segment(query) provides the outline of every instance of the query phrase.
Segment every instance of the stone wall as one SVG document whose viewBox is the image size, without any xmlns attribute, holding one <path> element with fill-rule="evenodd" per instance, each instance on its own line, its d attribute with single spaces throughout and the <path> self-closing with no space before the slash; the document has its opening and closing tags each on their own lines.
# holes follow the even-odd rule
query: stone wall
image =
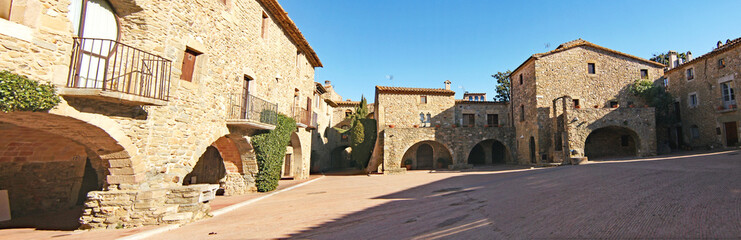
<svg viewBox="0 0 741 240">
<path fill-rule="evenodd" d="M 420 114 L 431 115 L 430 126 L 439 125 L 445 127 L 449 127 L 453 124 L 454 116 L 454 111 L 453 107 L 455 103 L 454 95 L 441 95 L 420 93 L 416 94 L 390 93 L 379 93 L 375 102 L 379 107 L 375 110 L 379 112 L 377 120 L 378 121 L 379 131 L 390 127 L 389 125 L 400 128 L 410 128 L 416 125 L 421 128 L 425 124 L 421 121 Z M 420 103 L 420 96 L 427 96 L 427 103 Z"/>
<path fill-rule="evenodd" d="M 511 101 L 512 117 L 516 133 L 516 142 L 515 148 L 518 163 L 523 164 L 531 164 L 529 140 L 531 137 L 537 140 L 539 128 L 537 119 L 538 115 L 536 96 L 535 62 L 531 61 L 525 63 L 522 67 L 511 74 L 512 87 L 511 90 Z M 536 150 L 535 162 L 539 159 L 538 155 L 539 151 Z M 536 141 L 535 149 L 538 149 L 538 142 Z M 522 83 L 519 82 L 521 77 Z"/>
<path fill-rule="evenodd" d="M 567 112 L 568 119 L 568 144 L 567 149 L 572 150 L 571 157 L 583 157 L 585 143 L 589 135 L 596 130 L 606 128 L 612 128 L 621 129 L 621 134 L 630 135 L 636 142 L 636 156 L 646 157 L 656 155 L 657 151 L 656 135 L 655 114 L 653 108 L 603 108 L 601 109 L 574 109 Z"/>
<path fill-rule="evenodd" d="M 269 8 L 275 4 L 266 0 L 226 1 L 225 5 L 218 1 L 200 1 L 188 0 L 172 1 L 167 4 L 152 0 L 133 1 L 112 0 L 120 27 L 120 42 L 172 61 L 169 89 L 169 101 L 163 106 L 128 105 L 115 100 L 101 101 L 65 96 L 60 106 L 47 113 L 29 114 L 13 113 L 0 115 L 0 121 L 36 129 L 42 129 L 79 142 L 108 164 L 106 191 L 92 194 L 134 194 L 138 191 L 178 188 L 206 149 L 223 136 L 244 133 L 226 126 L 225 119 L 231 107 L 230 98 L 233 94 L 241 94 L 245 77 L 253 79 L 250 83 L 250 94 L 278 104 L 278 112 L 291 116 L 295 106 L 306 107 L 315 90 L 313 69 L 320 65 L 310 60 L 309 54 L 276 19 L 285 12 Z M 25 0 L 13 2 L 13 21 L 0 20 L 0 70 L 9 70 L 43 82 L 52 82 L 61 89 L 65 86 L 68 74 L 73 33 L 68 15 L 70 1 Z M 298 136 L 303 154 L 295 170 L 296 178 L 306 178 L 309 174 L 312 133 L 299 128 Z M 181 80 L 183 56 L 186 48 L 202 53 L 197 56 L 193 82 Z M 97 227 L 114 226 L 120 223 L 111 220 L 88 225 Z M 165 221 L 158 218 L 138 221 L 147 224 Z M 262 22 L 266 23 L 267 35 L 262 36 Z M 252 176 L 246 172 L 243 176 L 247 184 Z M 138 211 L 140 208 L 120 208 L 124 211 Z M 249 154 L 240 152 L 244 161 Z M 16 14 L 23 14 L 23 19 L 16 19 Z M 91 218 L 85 218 L 84 223 L 90 224 Z M 269 18 L 263 22 L 263 13 Z"/>
<path fill-rule="evenodd" d="M 456 102 L 455 107 L 455 122 L 461 126 L 463 126 L 462 114 L 475 114 L 475 125 L 480 127 L 489 125 L 487 121 L 488 114 L 498 114 L 498 122 L 488 127 L 497 127 L 498 125 L 505 126 L 510 126 L 510 106 L 505 102 L 471 102 L 463 101 L 461 102 Z"/>
<path fill-rule="evenodd" d="M 721 83 L 727 83 L 733 88 L 737 90 L 741 83 L 737 77 L 741 72 L 741 45 L 737 44 L 726 50 L 715 53 L 711 56 L 686 63 L 666 72 L 668 84 L 667 90 L 679 101 L 681 120 L 682 142 L 687 146 L 703 149 L 711 147 L 727 146 L 726 137 L 726 131 L 737 131 L 737 136 L 741 134 L 738 128 L 741 124 L 741 112 L 731 108 L 724 108 L 721 99 Z M 694 108 L 689 105 L 689 93 L 697 94 L 699 105 Z M 736 122 L 737 129 L 725 129 L 725 122 Z M 692 138 L 691 127 L 697 126 L 699 134 L 697 138 Z M 686 74 L 690 67 L 694 72 L 694 78 L 689 80 Z M 722 58 L 725 62 L 725 67 L 719 67 L 717 63 Z M 672 130 L 672 134 L 676 145 L 676 130 Z"/>
<path fill-rule="evenodd" d="M 514 144 L 514 129 L 511 127 L 446 127 L 436 128 L 387 128 L 382 132 L 383 138 L 383 149 L 384 173 L 389 174 L 393 174 L 403 172 L 401 168 L 404 157 L 408 150 L 419 143 L 428 141 L 437 143 L 445 147 L 453 158 L 452 164 L 449 168 L 465 168 L 470 167 L 467 162 L 468 156 L 475 145 L 486 140 L 495 140 L 503 143 L 510 153 L 509 155 L 514 155 L 512 147 Z"/>
</svg>

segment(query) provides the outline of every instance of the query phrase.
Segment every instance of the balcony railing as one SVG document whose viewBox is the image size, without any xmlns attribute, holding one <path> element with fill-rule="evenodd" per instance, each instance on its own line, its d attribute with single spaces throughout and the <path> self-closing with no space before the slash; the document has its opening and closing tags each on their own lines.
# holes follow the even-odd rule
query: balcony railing
<svg viewBox="0 0 741 240">
<path fill-rule="evenodd" d="M 277 122 L 277 104 L 269 102 L 265 100 L 250 94 L 231 94 L 230 97 L 229 111 L 227 117 L 228 124 L 241 124 L 258 123 L 272 125 L 264 127 L 266 128 L 273 129 Z"/>
<path fill-rule="evenodd" d="M 73 49 L 70 64 L 70 69 L 66 88 L 73 89 L 101 90 L 103 92 L 128 94 L 128 96 L 116 95 L 122 98 L 132 99 L 137 98 L 146 98 L 167 101 L 169 96 L 170 84 L 171 61 L 161 57 L 113 40 L 88 38 L 74 38 Z M 72 95 L 83 95 L 78 93 Z"/>
<path fill-rule="evenodd" d="M 295 106 L 293 109 L 293 117 L 296 121 L 297 125 L 300 127 L 306 127 L 310 125 L 310 118 L 311 116 L 309 112 L 304 108 L 299 107 Z"/>
<path fill-rule="evenodd" d="M 717 112 L 728 112 L 737 110 L 738 107 L 735 99 L 731 100 L 725 100 L 727 99 L 722 97 L 718 99 L 719 104 L 720 103 L 718 107 Z"/>
</svg>

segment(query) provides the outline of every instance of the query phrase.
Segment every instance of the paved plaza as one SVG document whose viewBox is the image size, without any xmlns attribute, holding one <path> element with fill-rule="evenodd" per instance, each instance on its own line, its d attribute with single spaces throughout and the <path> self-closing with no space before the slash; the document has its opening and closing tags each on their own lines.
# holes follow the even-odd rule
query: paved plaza
<svg viewBox="0 0 741 240">
<path fill-rule="evenodd" d="M 151 235 L 149 239 L 258 239 L 281 238 L 318 239 L 528 239 L 537 238 L 741 238 L 741 232 L 741 173 L 741 156 L 738 151 L 646 159 L 593 162 L 587 165 L 529 169 L 516 166 L 499 166 L 452 172 L 413 171 L 405 175 L 383 176 L 326 176 L 303 186 L 277 194 L 219 216 L 197 222 L 163 233 Z M 68 235 L 58 232 L 17 234 L 19 230 L 1 230 L 0 239 L 11 231 L 16 231 L 15 237 L 33 236 L 59 239 L 120 237 L 123 230 L 94 231 Z"/>
</svg>

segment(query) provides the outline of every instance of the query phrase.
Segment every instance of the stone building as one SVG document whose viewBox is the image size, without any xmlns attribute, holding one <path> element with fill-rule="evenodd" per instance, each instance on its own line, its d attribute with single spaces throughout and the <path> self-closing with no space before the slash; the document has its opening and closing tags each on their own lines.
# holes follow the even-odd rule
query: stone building
<svg viewBox="0 0 741 240">
<path fill-rule="evenodd" d="M 465 92 L 463 95 L 463 100 L 472 101 L 486 101 L 486 93 L 473 93 Z"/>
<path fill-rule="evenodd" d="M 532 55 L 511 73 L 510 78 L 512 82 L 511 93 L 511 116 L 516 132 L 516 144 L 518 162 L 522 164 L 540 164 L 565 161 L 573 157 L 591 157 L 616 156 L 622 154 L 633 156 L 646 156 L 656 154 L 656 134 L 653 108 L 644 107 L 644 103 L 629 92 L 630 84 L 639 79 L 657 80 L 662 77 L 664 65 L 610 49 L 580 39 L 562 44 L 552 51 Z"/>
<path fill-rule="evenodd" d="M 710 52 L 694 59 L 690 55 L 685 63 L 678 65 L 676 52 L 670 52 L 670 69 L 665 72 L 667 89 L 676 99 L 674 106 L 679 118 L 680 123 L 669 131 L 671 144 L 675 146 L 687 146 L 693 148 L 713 148 L 739 146 L 739 121 L 741 117 L 735 97 L 734 90 L 739 83 L 737 77 L 741 72 L 741 37 L 724 43 L 719 41 L 714 49 Z"/>
<path fill-rule="evenodd" d="M 466 168 L 474 164 L 514 163 L 512 148 L 514 130 L 507 118 L 509 110 L 507 103 L 478 101 L 454 100 L 454 91 L 450 90 L 450 81 L 445 81 L 445 89 L 392 87 L 376 86 L 374 118 L 376 117 L 379 136 L 374 150 L 370 168 L 374 169 L 378 166 L 379 171 L 389 174 L 403 173 L 408 165 L 410 169 Z M 476 156 L 474 161 L 469 160 L 469 156 Z"/>
<path fill-rule="evenodd" d="M 0 68 L 57 86 L 63 99 L 60 105 L 48 112 L 24 112 L 0 113 L 0 186 L 9 191 L 13 217 L 42 213 L 84 204 L 81 220 L 83 227 L 104 228 L 185 222 L 204 217 L 209 211 L 208 200 L 217 188 L 228 194 L 239 194 L 255 190 L 254 177 L 257 167 L 250 137 L 255 134 L 275 127 L 275 111 L 296 118 L 300 126 L 291 138 L 291 145 L 287 150 L 284 177 L 305 178 L 309 175 L 313 136 L 312 123 L 318 87 L 314 82 L 314 68 L 323 66 L 316 54 L 293 22 L 275 0 L 170 1 L 166 3 L 150 0 L 28 0 L 1 2 L 10 14 L 0 14 Z"/>
</svg>

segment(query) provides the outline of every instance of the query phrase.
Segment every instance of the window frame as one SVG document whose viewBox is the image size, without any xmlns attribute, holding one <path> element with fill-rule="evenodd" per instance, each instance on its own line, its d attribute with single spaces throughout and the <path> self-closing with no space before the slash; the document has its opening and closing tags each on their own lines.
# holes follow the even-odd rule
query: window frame
<svg viewBox="0 0 741 240">
<path fill-rule="evenodd" d="M 591 74 L 592 75 L 596 74 L 596 65 L 597 64 L 593 63 L 590 62 L 586 64 L 588 65 L 587 68 L 587 74 Z"/>
<path fill-rule="evenodd" d="M 700 104 L 699 95 L 696 93 L 698 92 L 690 92 L 692 93 L 688 93 L 688 107 L 691 108 L 695 108 L 699 106 Z M 694 102 L 693 104 L 693 100 L 694 98 Z"/>
<path fill-rule="evenodd" d="M 725 59 L 723 58 L 719 58 L 718 61 L 718 69 L 725 68 L 726 66 Z"/>
<path fill-rule="evenodd" d="M 685 74 L 687 81 L 693 80 L 694 78 L 694 68 L 692 67 L 686 69 Z"/>
<path fill-rule="evenodd" d="M 640 69 L 640 75 L 641 79 L 649 79 L 649 76 L 648 69 Z"/>
<path fill-rule="evenodd" d="M 464 113 L 462 114 L 463 126 L 475 126 L 476 118 L 476 114 L 470 113 Z M 466 123 L 468 119 L 468 124 L 466 124 Z"/>
<path fill-rule="evenodd" d="M 9 0 L 7 3 L 7 11 L 6 16 L 2 16 L 2 13 L 0 13 L 0 19 L 4 19 L 8 21 L 10 21 L 12 12 L 13 4 L 13 0 Z"/>
<path fill-rule="evenodd" d="M 428 100 L 427 95 L 421 95 L 419 99 L 420 103 L 423 104 L 427 104 L 428 102 Z"/>
<path fill-rule="evenodd" d="M 182 62 L 180 79 L 184 81 L 190 82 L 194 82 L 199 56 L 203 54 L 202 53 L 192 48 L 188 47 L 186 47 L 186 48 L 183 52 L 183 58 Z M 191 65 L 190 69 L 189 79 L 184 78 L 187 76 L 185 73 L 186 58 L 189 54 L 193 55 L 194 59 L 192 62 L 192 67 Z"/>
<path fill-rule="evenodd" d="M 500 125 L 499 122 L 499 114 L 487 114 L 487 125 L 492 126 L 496 126 Z M 496 122 L 491 120 L 493 120 L 496 119 Z"/>
<path fill-rule="evenodd" d="M 262 11 L 262 17 L 261 34 L 261 38 L 267 40 L 268 38 L 268 23 L 270 18 L 269 18 L 268 14 L 264 11 Z"/>
</svg>

